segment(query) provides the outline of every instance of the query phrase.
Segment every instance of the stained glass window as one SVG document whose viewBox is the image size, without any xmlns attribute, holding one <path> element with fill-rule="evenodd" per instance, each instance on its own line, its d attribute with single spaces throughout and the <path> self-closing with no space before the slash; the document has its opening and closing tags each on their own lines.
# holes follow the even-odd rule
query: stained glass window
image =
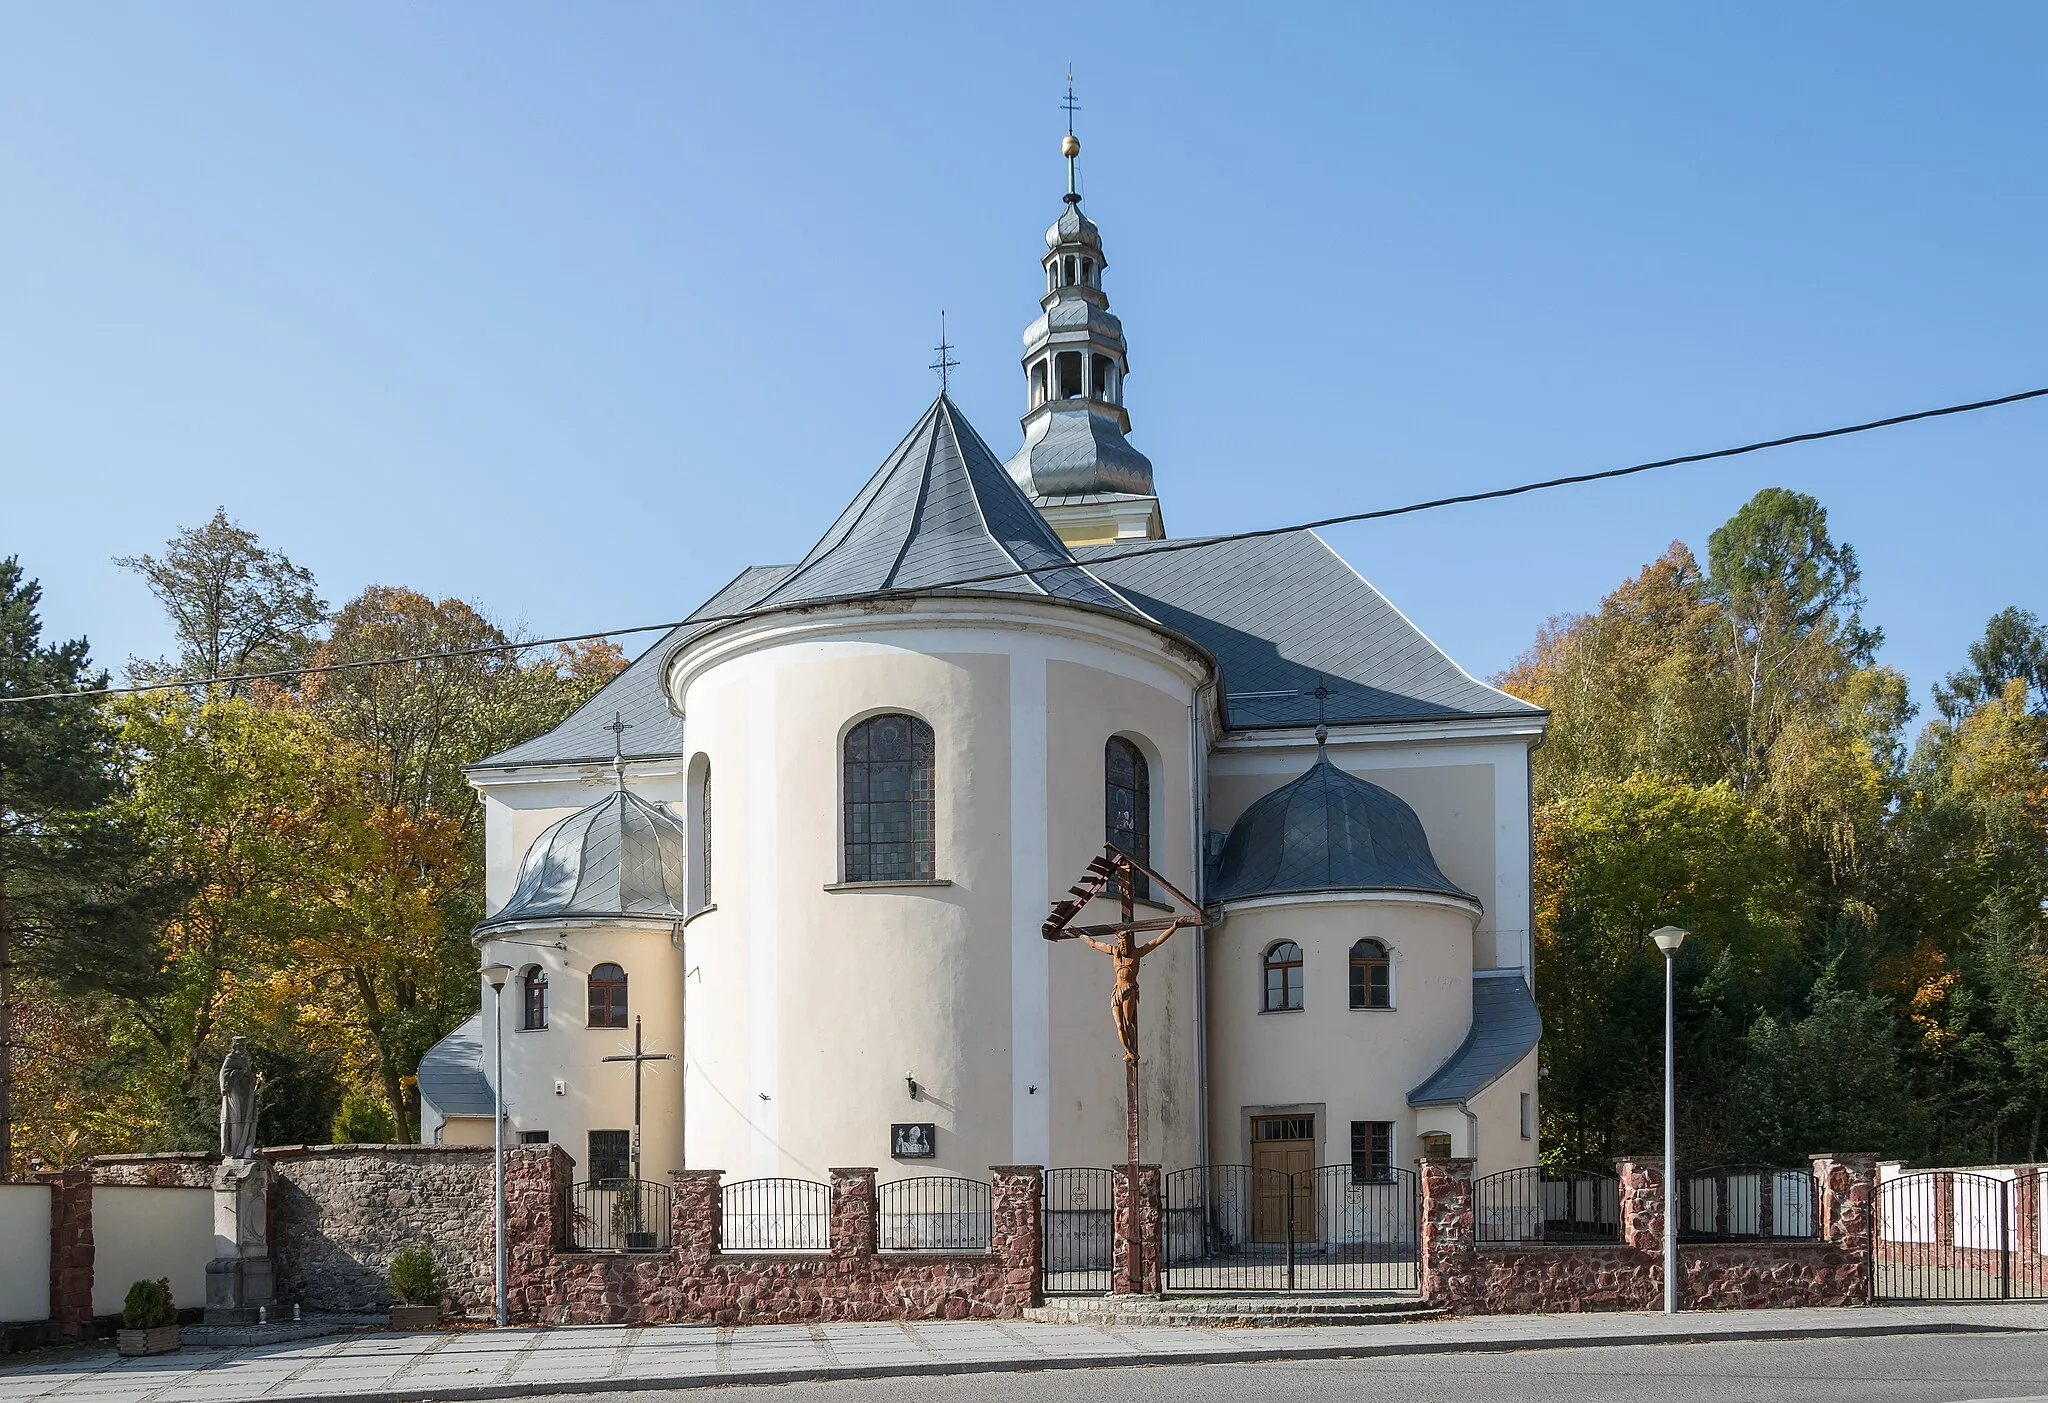
<svg viewBox="0 0 2048 1403">
<path fill-rule="evenodd" d="M 927 881 L 935 878 L 934 837 L 933 731 L 924 721 L 906 714 L 883 714 L 857 724 L 846 736 L 843 760 L 845 862 L 843 879 L 847 882 Z"/>
<path fill-rule="evenodd" d="M 1131 741 L 1121 736 L 1109 738 L 1105 748 L 1105 822 L 1107 839 L 1148 867 L 1151 863 L 1149 824 L 1150 793 L 1148 764 L 1141 750 Z M 1133 895 L 1139 899 L 1150 898 L 1149 881 L 1140 875 L 1134 885 Z"/>
</svg>

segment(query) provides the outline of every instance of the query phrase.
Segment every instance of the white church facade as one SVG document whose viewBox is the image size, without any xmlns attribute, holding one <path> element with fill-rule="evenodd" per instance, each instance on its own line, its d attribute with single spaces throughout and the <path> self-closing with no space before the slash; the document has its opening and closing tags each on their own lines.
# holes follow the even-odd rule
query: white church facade
<svg viewBox="0 0 2048 1403">
<path fill-rule="evenodd" d="M 501 1040 L 508 1141 L 560 1143 L 593 1181 L 630 1175 L 637 1071 L 643 1179 L 684 1167 L 819 1180 L 838 1165 L 983 1177 L 991 1164 L 1111 1165 L 1125 1157 L 1124 1064 L 1110 1010 L 1111 962 L 1083 946 L 1040 937 L 1049 907 L 1111 840 L 1202 904 L 1208 924 L 1178 933 L 1142 964 L 1140 1034 L 1142 1154 L 1163 1165 L 1409 1167 L 1422 1154 L 1476 1155 L 1481 1173 L 1536 1163 L 1538 1019 L 1531 992 L 1529 763 L 1545 714 L 1470 677 L 1312 532 L 1170 550 L 1151 463 L 1128 442 L 1126 338 L 1104 295 L 1104 243 L 1072 191 L 1046 238 L 1043 306 L 1025 333 L 1023 443 L 1005 462 L 942 392 L 799 563 L 747 569 L 555 730 L 470 767 L 487 814 L 487 918 L 475 932 L 482 965 L 507 971 L 501 1001 L 436 1045 L 419 1068 L 424 1140 L 488 1142 Z"/>
</svg>

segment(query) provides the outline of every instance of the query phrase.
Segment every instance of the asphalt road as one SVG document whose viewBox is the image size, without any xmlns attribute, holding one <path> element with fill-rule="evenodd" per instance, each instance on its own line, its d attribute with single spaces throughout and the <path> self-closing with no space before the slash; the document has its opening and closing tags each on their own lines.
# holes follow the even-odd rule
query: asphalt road
<svg viewBox="0 0 2048 1403">
<path fill-rule="evenodd" d="M 1341 1361 L 1115 1368 L 718 1388 L 718 1403 L 757 1399 L 791 1403 L 1083 1403 L 1381 1403 L 1664 1403 L 1956 1403 L 1960 1400 L 2025 1400 L 2048 1403 L 2048 1334 L 1894 1336 L 1828 1340 L 1657 1345 Z M 708 1403 L 701 1391 L 595 1394 L 614 1403 Z"/>
</svg>

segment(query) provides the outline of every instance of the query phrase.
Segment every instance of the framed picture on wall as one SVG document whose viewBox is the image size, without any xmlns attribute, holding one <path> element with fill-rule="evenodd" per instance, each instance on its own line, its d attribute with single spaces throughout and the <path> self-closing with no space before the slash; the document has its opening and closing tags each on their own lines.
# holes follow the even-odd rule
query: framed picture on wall
<svg viewBox="0 0 2048 1403">
<path fill-rule="evenodd" d="M 891 1156 L 900 1159 L 925 1159 L 935 1157 L 935 1123 L 895 1123 L 890 1127 Z"/>
</svg>

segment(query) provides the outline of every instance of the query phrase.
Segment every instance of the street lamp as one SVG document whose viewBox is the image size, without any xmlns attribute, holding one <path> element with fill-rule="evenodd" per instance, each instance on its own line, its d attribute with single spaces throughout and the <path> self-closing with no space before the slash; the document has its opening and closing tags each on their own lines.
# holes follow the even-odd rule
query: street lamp
<svg viewBox="0 0 2048 1403">
<path fill-rule="evenodd" d="M 494 1250 L 495 1324 L 502 1329 L 509 1324 L 507 1277 L 507 1221 L 505 1189 L 502 998 L 502 991 L 512 972 L 507 965 L 494 964 L 483 967 L 482 974 L 493 990 L 493 1040 L 495 1069 L 493 1079 L 494 1119 Z"/>
<path fill-rule="evenodd" d="M 1675 1173 L 1675 1035 L 1674 959 L 1688 932 L 1680 928 L 1665 925 L 1651 932 L 1650 938 L 1664 955 L 1666 977 L 1665 982 L 1664 1153 L 1664 1256 L 1665 1314 L 1675 1314 L 1678 1309 L 1677 1184 Z"/>
</svg>

